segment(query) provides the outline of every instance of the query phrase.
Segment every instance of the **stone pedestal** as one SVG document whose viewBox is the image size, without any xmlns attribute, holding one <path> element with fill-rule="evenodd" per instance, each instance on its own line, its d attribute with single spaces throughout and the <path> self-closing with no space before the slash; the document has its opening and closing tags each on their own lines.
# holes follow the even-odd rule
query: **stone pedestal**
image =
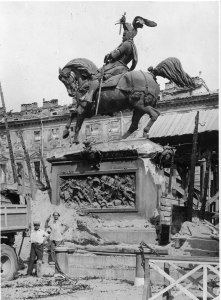
<svg viewBox="0 0 221 300">
<path fill-rule="evenodd" d="M 66 247 L 57 247 L 55 250 L 56 254 L 56 258 L 59 266 L 62 272 L 66 274 L 70 273 L 69 272 L 68 255 L 68 248 Z"/>
<path fill-rule="evenodd" d="M 135 286 L 139 286 L 144 285 L 144 270 L 142 264 L 141 266 L 142 260 L 141 254 L 137 254 L 136 257 L 136 271 L 134 284 Z"/>
</svg>

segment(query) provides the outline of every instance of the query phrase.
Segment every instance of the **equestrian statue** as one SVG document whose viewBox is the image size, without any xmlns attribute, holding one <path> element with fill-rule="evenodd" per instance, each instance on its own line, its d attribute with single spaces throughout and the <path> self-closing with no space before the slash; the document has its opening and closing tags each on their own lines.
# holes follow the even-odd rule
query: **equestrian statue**
<svg viewBox="0 0 221 300">
<path fill-rule="evenodd" d="M 122 42 L 116 49 L 105 56 L 103 68 L 98 69 L 94 63 L 88 59 L 84 58 L 77 58 L 72 60 L 65 65 L 63 69 L 59 69 L 59 79 L 65 86 L 69 96 L 73 98 L 77 104 L 76 109 L 71 111 L 71 115 L 69 120 L 63 133 L 63 138 L 67 138 L 69 134 L 70 124 L 76 116 L 76 122 L 73 143 L 79 143 L 79 133 L 82 125 L 85 118 L 89 118 L 98 114 L 105 115 L 109 115 L 127 109 L 133 110 L 132 121 L 128 130 L 123 134 L 122 139 L 126 138 L 131 134 L 138 129 L 138 124 L 141 118 L 145 113 L 151 117 L 142 134 L 147 138 L 149 130 L 160 114 L 156 107 L 157 102 L 159 98 L 160 89 L 155 76 L 160 76 L 168 79 L 181 87 L 186 87 L 194 88 L 194 80 L 184 71 L 180 62 L 177 58 L 171 57 L 164 60 L 155 67 L 149 67 L 148 72 L 138 71 L 134 70 L 138 60 L 137 50 L 133 40 L 136 35 L 139 28 L 143 28 L 143 24 L 152 28 L 158 25 L 154 22 L 138 16 L 133 20 L 132 24 L 126 23 L 125 13 L 119 21 L 120 27 L 124 27 Z M 131 68 L 127 67 L 131 61 Z"/>
</svg>

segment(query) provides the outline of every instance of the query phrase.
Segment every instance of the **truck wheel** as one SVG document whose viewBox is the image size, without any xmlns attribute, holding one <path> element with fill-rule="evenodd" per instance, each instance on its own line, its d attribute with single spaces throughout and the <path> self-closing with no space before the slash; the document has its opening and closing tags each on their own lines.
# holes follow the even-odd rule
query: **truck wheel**
<svg viewBox="0 0 221 300">
<path fill-rule="evenodd" d="M 13 248 L 5 244 L 2 244 L 1 247 L 1 281 L 8 281 L 13 279 L 18 269 L 18 263 L 16 254 Z"/>
</svg>

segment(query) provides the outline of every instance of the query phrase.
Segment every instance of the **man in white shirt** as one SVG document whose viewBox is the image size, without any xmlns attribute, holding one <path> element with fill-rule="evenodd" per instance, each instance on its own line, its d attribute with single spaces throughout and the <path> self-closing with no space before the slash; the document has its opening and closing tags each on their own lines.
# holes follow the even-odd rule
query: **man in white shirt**
<svg viewBox="0 0 221 300">
<path fill-rule="evenodd" d="M 43 244 L 48 237 L 49 236 L 48 233 L 41 229 L 40 228 L 40 221 L 37 221 L 37 220 L 33 222 L 34 228 L 31 233 L 30 237 L 31 241 L 31 245 L 30 256 L 27 273 L 27 275 L 31 276 L 34 267 L 34 263 L 37 256 L 37 276 L 40 277 L 41 277 L 41 267 L 43 255 Z"/>
<path fill-rule="evenodd" d="M 51 258 L 54 263 L 56 261 L 55 252 L 55 248 L 63 243 L 63 235 L 69 228 L 70 227 L 64 224 L 59 221 L 60 214 L 58 212 L 54 212 L 53 215 L 53 220 L 51 220 L 51 214 L 49 217 L 46 221 L 45 226 L 46 231 L 50 230 L 50 242 Z"/>
</svg>

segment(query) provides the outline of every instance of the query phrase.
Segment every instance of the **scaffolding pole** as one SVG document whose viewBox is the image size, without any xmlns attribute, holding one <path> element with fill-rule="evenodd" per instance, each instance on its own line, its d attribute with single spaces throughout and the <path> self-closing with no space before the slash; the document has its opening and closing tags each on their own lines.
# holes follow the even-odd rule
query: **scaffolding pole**
<svg viewBox="0 0 221 300">
<path fill-rule="evenodd" d="M 13 176 L 14 182 L 15 183 L 19 182 L 18 181 L 17 171 L 15 162 L 13 150 L 11 140 L 9 128 L 7 118 L 6 108 L 5 104 L 4 97 L 1 85 L 1 81 L 0 84 L 0 91 L 2 104 L 4 116 L 5 125 L 6 133 L 8 144 L 10 158 L 12 169 Z"/>
<path fill-rule="evenodd" d="M 50 182 L 47 172 L 43 156 L 42 156 L 41 152 L 39 152 L 40 160 L 41 160 L 42 168 L 45 179 L 46 184 L 48 193 L 50 200 L 51 201 L 52 201 L 51 198 L 51 189 Z"/>
<path fill-rule="evenodd" d="M 201 204 L 200 217 L 203 221 L 205 217 L 206 204 L 207 200 L 207 195 L 210 196 L 209 192 L 208 194 L 208 189 L 210 181 L 210 175 L 209 177 L 211 165 L 211 152 L 212 151 L 208 150 L 206 152 L 206 168 L 204 180 L 203 193 L 202 199 L 201 200 Z"/>
<path fill-rule="evenodd" d="M 192 222 L 193 201 L 194 188 L 195 174 L 196 156 L 197 150 L 198 132 L 199 116 L 199 112 L 198 110 L 195 119 L 195 126 L 193 134 L 193 144 L 191 158 L 191 163 L 190 176 L 188 194 L 187 204 L 188 210 L 188 221 Z"/>
<path fill-rule="evenodd" d="M 19 130 L 18 129 L 17 134 L 20 139 L 21 143 L 24 153 L 26 161 L 29 177 L 31 193 L 32 195 L 32 199 L 35 200 L 35 187 L 34 180 L 32 172 L 31 164 L 29 154 L 26 148 L 23 137 L 22 132 L 23 131 Z"/>
</svg>

